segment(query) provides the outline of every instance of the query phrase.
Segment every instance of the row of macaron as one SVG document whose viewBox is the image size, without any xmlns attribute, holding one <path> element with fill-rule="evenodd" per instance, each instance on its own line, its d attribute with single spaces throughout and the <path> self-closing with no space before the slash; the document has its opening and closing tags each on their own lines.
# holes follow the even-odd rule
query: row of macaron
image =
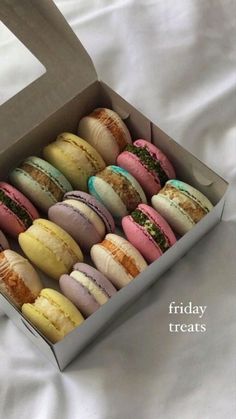
<svg viewBox="0 0 236 419">
<path fill-rule="evenodd" d="M 59 136 L 57 140 L 45 148 L 44 156 L 58 168 L 55 168 L 45 161 L 36 157 L 27 158 L 10 176 L 11 181 L 43 211 L 49 210 L 49 218 L 61 226 L 88 252 L 92 245 L 91 255 L 95 265 L 102 273 L 105 267 L 106 279 L 118 289 L 125 285 L 147 267 L 140 251 L 149 263 L 156 259 L 176 241 L 175 236 L 167 222 L 152 208 L 146 204 L 146 197 L 140 183 L 142 183 L 148 197 L 152 196 L 155 186 L 155 193 L 165 184 L 163 191 L 164 200 L 171 201 L 164 196 L 166 190 L 171 193 L 173 201 L 169 207 L 177 207 L 180 200 L 177 193 L 182 194 L 182 215 L 185 209 L 191 207 L 194 214 L 188 227 L 189 230 L 207 211 L 199 213 L 202 198 L 201 193 L 180 181 L 173 180 L 165 183 L 166 179 L 175 175 L 173 167 L 160 150 L 144 140 L 138 140 L 132 145 L 128 144 L 123 152 L 117 154 L 117 162 L 130 170 L 135 176 L 133 176 L 123 168 L 116 166 L 95 165 L 94 161 L 102 162 L 101 155 L 96 159 L 96 151 L 88 146 L 85 141 L 72 134 L 67 133 Z M 50 276 L 58 279 L 72 268 L 71 264 L 82 260 L 82 254 L 77 244 L 76 252 L 70 240 L 69 248 L 65 246 L 68 241 L 67 233 L 49 221 L 40 219 L 35 221 L 31 227 L 32 219 L 38 218 L 37 210 L 18 191 L 9 184 L 1 183 L 0 196 L 2 203 L 0 210 L 0 223 L 6 231 L 9 226 L 11 236 L 20 234 L 19 241 L 24 252 L 33 263 Z M 78 300 L 84 293 L 85 285 L 81 286 L 80 292 L 69 292 L 75 281 L 67 274 L 66 287 L 63 288 L 64 294 L 68 293 L 71 300 L 76 296 L 75 304 L 79 307 L 85 316 L 89 315 Z M 136 247 L 120 237 L 113 234 L 104 234 L 114 232 L 114 222 L 112 214 L 117 224 L 121 222 L 127 237 Z M 79 186 L 84 189 L 88 188 L 93 197 L 83 192 L 71 191 L 71 185 L 64 175 L 68 177 L 74 186 Z M 32 319 L 32 304 L 22 306 L 30 308 L 31 319 L 35 325 L 46 333 L 43 327 Z M 15 223 L 10 219 L 12 212 L 20 217 Z M 39 249 L 39 237 L 43 238 L 43 247 Z M 87 284 L 87 294 L 95 300 Z M 152 198 L 153 205 L 159 199 L 157 195 Z M 57 236 L 57 243 L 53 244 L 52 235 Z M 62 202 L 56 203 L 62 198 L 63 192 L 67 192 Z M 113 134 L 118 133 L 113 121 Z M 174 223 L 177 216 L 170 211 Z M 52 254 L 56 247 L 57 251 L 52 260 Z M 177 233 L 182 234 L 187 231 L 180 231 L 176 228 Z M 28 227 L 27 231 L 22 235 L 22 225 L 24 230 Z M 105 129 L 109 132 L 106 118 Z M 1 212 L 6 206 L 9 211 Z M 73 252 L 76 256 L 76 260 L 71 257 Z M 92 159 L 93 163 L 89 166 L 88 161 Z M 113 149 L 112 156 L 118 152 Z M 2 265 L 6 270 L 6 261 Z M 13 287 L 18 288 L 13 280 Z M 67 158 L 73 156 L 72 162 Z M 38 307 L 35 314 L 39 314 Z M 132 167 L 134 159 L 136 163 Z M 210 204 L 206 210 L 210 210 Z M 70 284 L 68 288 L 68 276 Z"/>
</svg>

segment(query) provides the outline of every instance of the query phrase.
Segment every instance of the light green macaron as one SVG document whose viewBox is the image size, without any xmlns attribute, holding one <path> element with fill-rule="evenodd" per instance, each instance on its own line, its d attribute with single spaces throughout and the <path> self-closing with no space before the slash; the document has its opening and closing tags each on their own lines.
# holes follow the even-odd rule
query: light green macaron
<svg viewBox="0 0 236 419">
<path fill-rule="evenodd" d="M 72 190 L 72 186 L 63 174 L 57 169 L 49 163 L 39 157 L 31 156 L 26 159 L 16 168 L 11 172 L 9 178 L 11 183 L 22 192 L 40 209 L 45 212 L 54 204 L 62 200 L 65 193 Z"/>
</svg>

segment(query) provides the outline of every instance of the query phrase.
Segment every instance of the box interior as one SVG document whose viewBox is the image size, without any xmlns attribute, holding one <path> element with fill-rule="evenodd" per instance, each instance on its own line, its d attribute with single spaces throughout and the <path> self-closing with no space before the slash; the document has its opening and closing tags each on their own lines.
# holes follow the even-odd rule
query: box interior
<svg viewBox="0 0 236 419">
<path fill-rule="evenodd" d="M 115 317 L 118 311 L 123 310 L 149 286 L 176 260 L 206 231 L 210 228 L 210 224 L 215 224 L 216 217 L 220 218 L 223 204 L 219 205 L 226 190 L 227 183 L 201 162 L 185 150 L 136 109 L 129 104 L 103 82 L 96 81 L 50 116 L 42 123 L 16 142 L 0 153 L 0 178 L 7 181 L 7 173 L 23 159 L 30 155 L 42 155 L 42 149 L 45 145 L 54 140 L 58 134 L 64 131 L 76 133 L 79 119 L 97 107 L 106 107 L 114 109 L 122 116 L 130 131 L 133 139 L 144 138 L 153 142 L 163 150 L 174 164 L 177 173 L 177 177 L 195 186 L 209 197 L 216 207 L 195 227 L 157 261 L 152 264 L 137 278 L 127 286 L 121 290 L 107 303 L 91 316 L 78 328 L 73 331 L 60 342 L 53 345 L 34 328 L 27 319 L 2 296 L 1 297 L 6 312 L 51 361 L 62 369 L 78 353 Z M 58 283 L 46 277 L 40 273 L 44 285 L 58 289 Z M 22 253 L 17 244 L 13 243 L 13 248 Z M 201 172 L 201 177 L 195 175 Z M 215 211 L 215 217 L 211 216 Z"/>
</svg>

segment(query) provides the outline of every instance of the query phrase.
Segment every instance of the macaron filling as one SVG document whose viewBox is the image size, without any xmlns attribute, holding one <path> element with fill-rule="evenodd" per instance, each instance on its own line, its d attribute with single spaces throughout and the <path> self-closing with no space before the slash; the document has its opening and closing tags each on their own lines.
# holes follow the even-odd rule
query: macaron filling
<svg viewBox="0 0 236 419">
<path fill-rule="evenodd" d="M 109 296 L 105 290 L 97 283 L 95 279 L 90 276 L 86 273 L 78 271 L 73 271 L 70 275 L 73 279 L 77 281 L 82 287 L 86 289 L 86 290 L 95 300 L 98 304 L 102 305 L 106 303 L 110 297 Z"/>
<path fill-rule="evenodd" d="M 131 213 L 131 216 L 135 222 L 144 228 L 147 232 L 154 240 L 155 241 L 162 252 L 163 253 L 169 249 L 170 248 L 170 244 L 168 239 L 164 233 L 158 225 L 153 221 L 144 213 L 141 210 L 137 209 Z"/>
<path fill-rule="evenodd" d="M 76 326 L 76 322 L 75 324 L 72 319 L 62 310 L 58 304 L 51 300 L 50 301 L 46 298 L 42 296 L 40 296 L 35 300 L 34 307 L 41 315 L 42 315 L 50 321 L 57 330 L 61 333 L 66 334 L 73 330 Z"/>
<path fill-rule="evenodd" d="M 106 217 L 105 211 L 106 213 L 106 209 L 104 206 L 104 212 L 102 212 L 102 211 L 99 207 L 82 196 L 77 194 L 72 193 L 74 192 L 70 192 L 65 195 L 64 199 L 72 199 L 77 200 L 85 204 L 90 207 L 93 211 L 97 213 L 103 221 L 106 227 L 107 232 L 111 232 L 113 231 L 113 227 L 108 217 Z"/>
<path fill-rule="evenodd" d="M 167 183 L 164 188 L 160 191 L 161 194 L 165 196 L 169 199 L 173 201 L 175 201 L 179 208 L 185 212 L 192 219 L 195 224 L 209 212 L 209 210 L 207 207 L 202 207 L 202 206 L 198 200 L 185 190 L 181 188 L 177 188 Z M 187 200 L 185 199 L 181 199 L 181 196 L 180 191 L 185 197 L 190 198 Z"/>
<path fill-rule="evenodd" d="M 80 142 L 79 145 L 76 141 L 71 138 L 68 139 L 62 136 L 59 136 L 59 139 L 62 139 L 62 141 L 71 145 L 83 151 L 88 161 L 91 165 L 95 173 L 99 170 L 100 170 L 104 167 L 101 167 L 95 157 L 89 152 L 88 148 L 84 147 Z"/>
<path fill-rule="evenodd" d="M 29 213 L 27 211 L 23 206 L 19 204 L 8 196 L 1 188 L 0 190 L 0 205 L 1 203 L 4 205 L 18 217 L 22 222 L 27 229 L 30 225 L 31 225 L 33 220 Z"/>
<path fill-rule="evenodd" d="M 171 183 L 167 183 L 166 188 L 168 191 L 170 188 L 174 188 L 182 192 L 183 194 L 191 199 L 198 205 L 207 213 L 211 210 L 206 206 L 203 206 L 201 201 L 194 195 L 190 193 L 187 189 L 184 188 L 178 180 L 173 180 L 169 182 Z"/>
<path fill-rule="evenodd" d="M 125 205 L 128 211 L 132 211 L 138 204 L 142 202 L 142 200 L 137 190 L 133 186 L 131 182 L 124 176 L 120 173 L 114 172 L 108 168 L 106 169 L 98 173 L 97 172 L 97 176 L 101 178 L 111 186 L 120 198 Z"/>
<path fill-rule="evenodd" d="M 44 225 L 40 224 L 40 225 L 34 224 L 32 228 L 27 231 L 27 234 L 33 236 L 35 240 L 42 243 L 46 247 L 47 247 L 49 251 L 53 253 L 52 247 L 57 249 L 56 254 L 60 261 L 62 261 L 66 268 L 70 269 L 73 264 L 78 260 L 78 257 L 70 246 L 66 242 L 56 235 L 57 234 Z M 51 247 L 51 242 L 55 245 Z"/>
<path fill-rule="evenodd" d="M 115 119 L 110 116 L 106 110 L 107 109 L 96 109 L 88 116 L 94 118 L 100 121 L 102 125 L 104 125 L 110 132 L 116 141 L 120 150 L 121 151 L 122 151 L 127 143 L 127 140 L 124 132 Z"/>
<path fill-rule="evenodd" d="M 132 277 L 136 277 L 140 272 L 140 271 L 137 266 L 134 259 L 130 256 L 129 256 L 120 248 L 109 240 L 105 239 L 99 244 L 101 246 L 109 252 L 116 261 L 122 265 L 128 274 Z"/>
<path fill-rule="evenodd" d="M 129 144 L 125 147 L 125 150 L 123 151 L 127 151 L 137 156 L 142 164 L 150 171 L 157 175 L 160 181 L 161 186 L 164 186 L 166 182 L 167 182 L 169 178 L 164 170 L 161 165 L 160 161 L 145 147 L 139 147 L 135 145 Z"/>
<path fill-rule="evenodd" d="M 32 165 L 27 162 L 25 162 L 16 169 L 17 172 L 18 170 L 23 171 L 31 176 L 31 178 L 39 184 L 42 188 L 43 189 L 49 190 L 50 192 L 54 197 L 56 201 L 60 201 L 63 197 L 64 192 L 64 188 L 57 185 L 50 175 L 42 171 L 39 166 Z"/>
<path fill-rule="evenodd" d="M 26 302 L 32 303 L 35 299 L 35 297 L 29 288 L 25 284 L 23 280 L 18 273 L 11 269 L 7 260 L 3 253 L 0 253 L 0 278 L 6 288 L 7 291 L 12 298 L 20 305 Z M 1 289 L 1 284 L 0 287 Z"/>
</svg>

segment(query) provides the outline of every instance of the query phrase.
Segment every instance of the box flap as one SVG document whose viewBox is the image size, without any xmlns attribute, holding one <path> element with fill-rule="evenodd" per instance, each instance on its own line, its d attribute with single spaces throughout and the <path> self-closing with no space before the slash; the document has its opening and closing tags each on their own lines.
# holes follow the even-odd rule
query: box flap
<svg viewBox="0 0 236 419">
<path fill-rule="evenodd" d="M 14 34 L 36 57 L 46 67 L 46 73 L 9 100 L 0 107 L 1 145 L 1 150 L 21 137 L 62 106 L 73 97 L 97 79 L 96 71 L 91 59 L 63 16 L 51 0 L 42 0 L 35 2 L 28 0 L 21 1 L 15 0 L 1 0 L 0 19 Z"/>
</svg>

